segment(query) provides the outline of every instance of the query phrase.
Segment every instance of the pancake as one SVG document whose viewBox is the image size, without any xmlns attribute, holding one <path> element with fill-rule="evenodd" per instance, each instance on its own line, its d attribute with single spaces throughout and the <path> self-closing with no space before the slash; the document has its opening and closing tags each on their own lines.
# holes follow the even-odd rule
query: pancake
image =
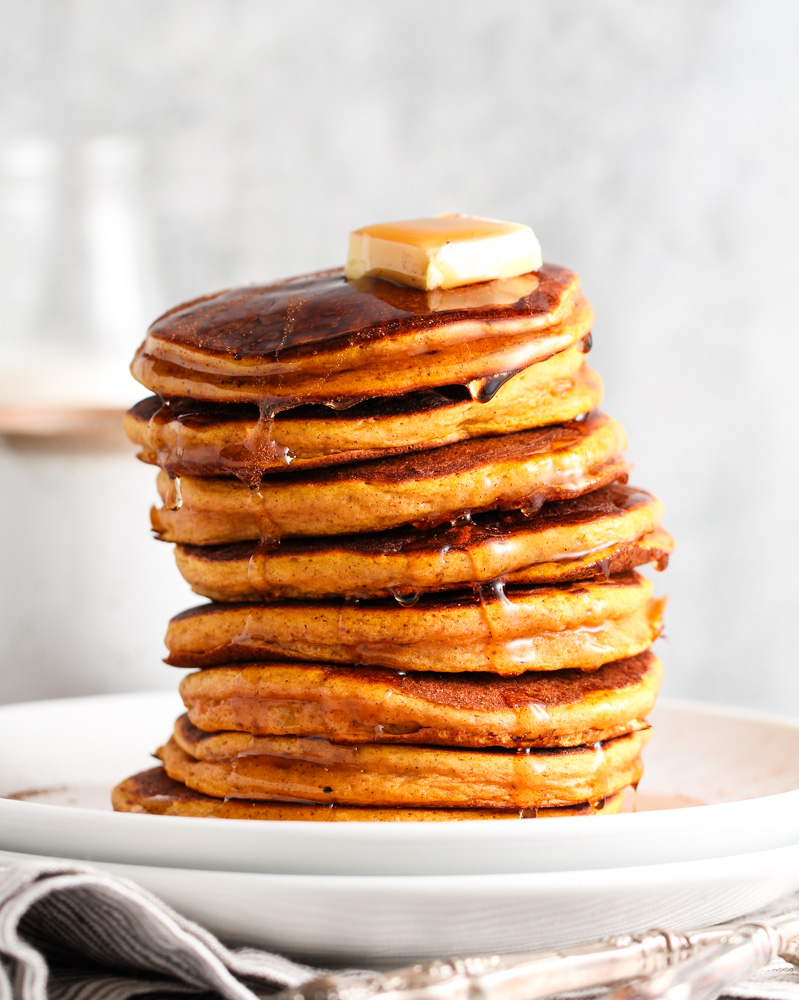
<svg viewBox="0 0 799 1000">
<path fill-rule="evenodd" d="M 347 283 L 340 269 L 294 278 L 268 286 L 252 286 L 207 296 L 171 310 L 152 325 L 130 368 L 135 378 L 161 397 L 179 397 L 226 402 L 260 402 L 277 409 L 301 402 L 320 402 L 404 394 L 421 388 L 459 384 L 520 370 L 573 346 L 589 333 L 594 316 L 572 271 L 546 264 L 539 272 L 445 291 L 423 292 L 369 277 Z"/>
<path fill-rule="evenodd" d="M 272 423 L 255 405 L 203 403 L 182 398 L 164 403 L 156 396 L 137 403 L 123 418 L 127 436 L 139 447 L 141 460 L 161 466 L 173 475 L 235 475 L 247 481 L 268 470 L 284 471 L 289 457 L 292 470 L 344 463 L 444 445 L 465 439 L 507 433 L 568 421 L 598 408 L 602 397 L 601 379 L 586 365 L 583 350 L 576 346 L 528 368 L 504 382 L 489 400 L 490 385 L 477 401 L 461 386 L 427 389 L 402 396 L 368 399 L 341 410 L 318 404 L 308 404 L 277 413 Z"/>
<path fill-rule="evenodd" d="M 169 776 L 202 793 L 221 798 L 275 799 L 368 806 L 462 807 L 505 809 L 545 808 L 599 800 L 637 782 L 641 776 L 640 752 L 649 740 L 648 729 L 591 746 L 543 750 L 459 749 L 423 746 L 381 745 L 341 746 L 322 739 L 249 735 L 241 733 L 203 733 L 182 716 L 176 723 L 173 738 L 157 752 Z"/>
<path fill-rule="evenodd" d="M 534 513 L 545 501 L 578 496 L 626 476 L 628 466 L 620 456 L 627 442 L 620 424 L 597 412 L 580 421 L 496 437 L 472 439 L 421 452 L 311 471 L 273 474 L 254 490 L 235 478 L 181 477 L 178 496 L 175 482 L 161 470 L 157 484 L 165 506 L 151 511 L 152 526 L 162 540 L 196 544 L 213 544 L 262 538 L 276 539 L 286 535 L 325 535 L 380 531 L 408 524 L 432 526 L 474 511 L 522 507 Z"/>
<path fill-rule="evenodd" d="M 113 788 L 112 801 L 115 810 L 160 815 L 259 820 L 348 821 L 460 821 L 464 820 L 538 818 L 619 813 L 622 809 L 622 793 L 617 793 L 597 802 L 549 809 L 525 810 L 391 808 L 303 804 L 242 799 L 219 799 L 194 791 L 169 777 L 162 766 L 134 775 Z"/>
<path fill-rule="evenodd" d="M 474 515 L 468 522 L 422 532 L 407 527 L 374 534 L 285 539 L 276 547 L 247 541 L 220 546 L 176 545 L 175 554 L 179 570 L 195 592 L 218 601 L 252 601 L 257 599 L 402 596 L 412 600 L 415 593 L 459 587 L 501 579 L 514 583 L 545 584 L 613 574 L 653 561 L 663 570 L 674 545 L 671 536 L 660 528 L 662 505 L 649 493 L 622 484 L 613 484 L 576 498 L 548 503 L 532 519 L 517 511 Z"/>
<path fill-rule="evenodd" d="M 355 663 L 406 670 L 429 670 L 445 672 L 482 671 L 514 676 L 528 670 L 591 669 L 645 651 L 660 633 L 663 601 L 652 597 L 652 583 L 633 572 L 603 580 L 540 587 L 494 586 L 481 595 L 479 602 L 472 594 L 425 595 L 412 607 L 402 607 L 392 599 L 363 602 L 325 601 L 295 601 L 260 604 L 209 604 L 188 610 L 171 619 L 165 640 L 169 653 L 166 662 L 175 666 L 204 667 L 236 662 L 295 659 L 313 662 Z"/>
<path fill-rule="evenodd" d="M 641 721 L 653 707 L 662 677 L 662 665 L 654 655 L 648 652 L 601 667 L 595 673 L 569 670 L 504 678 L 489 674 L 405 674 L 378 668 L 291 664 L 224 666 L 188 674 L 179 687 L 190 722 L 203 731 L 227 730 L 262 735 L 289 735 L 325 738 L 339 744 L 371 742 L 463 746 L 545 747 L 590 744 L 641 728 Z"/>
</svg>

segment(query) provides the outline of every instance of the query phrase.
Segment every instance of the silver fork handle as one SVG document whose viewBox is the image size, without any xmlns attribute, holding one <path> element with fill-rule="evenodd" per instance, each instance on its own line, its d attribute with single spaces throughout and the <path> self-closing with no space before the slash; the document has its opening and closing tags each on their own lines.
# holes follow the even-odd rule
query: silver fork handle
<svg viewBox="0 0 799 1000">
<path fill-rule="evenodd" d="M 486 956 L 423 963 L 383 974 L 332 973 L 281 994 L 272 1000 L 473 1000 L 478 996 L 485 1000 L 539 1000 L 562 992 L 616 984 L 637 977 L 654 975 L 681 960 L 701 944 L 722 939 L 729 929 L 713 928 L 688 936 L 657 930 L 638 935 L 620 935 L 582 946 L 524 955 Z"/>
<path fill-rule="evenodd" d="M 587 945 L 539 953 L 468 958 L 422 963 L 387 973 L 332 973 L 275 996 L 272 1000 L 475 1000 L 540 1000 L 561 993 L 590 988 L 617 987 L 602 1000 L 653 1000 L 664 996 L 671 1000 L 710 1000 L 730 984 L 763 966 L 778 955 L 799 964 L 799 914 L 791 913 L 776 918 L 768 925 L 743 924 L 705 928 L 682 934 L 656 929 L 640 935 L 620 935 Z"/>
<path fill-rule="evenodd" d="M 714 1000 L 730 986 L 767 965 L 789 947 L 789 941 L 778 928 L 765 925 L 740 925 L 725 941 L 707 946 L 697 954 L 675 966 L 646 979 L 637 980 L 610 992 L 604 1000 Z"/>
</svg>

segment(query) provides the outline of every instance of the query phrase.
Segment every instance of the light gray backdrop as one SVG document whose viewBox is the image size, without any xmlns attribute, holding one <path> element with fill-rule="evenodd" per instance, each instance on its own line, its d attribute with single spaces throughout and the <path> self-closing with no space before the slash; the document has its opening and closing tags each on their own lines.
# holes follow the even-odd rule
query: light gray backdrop
<svg viewBox="0 0 799 1000">
<path fill-rule="evenodd" d="M 663 0 L 377 3 L 367 0 L 113 0 L 8 0 L 0 4 L 0 144 L 45 140 L 68 160 L 109 141 L 135 151 L 131 189 L 143 223 L 138 245 L 150 277 L 141 302 L 149 317 L 179 300 L 232 283 L 266 279 L 342 262 L 349 229 L 368 222 L 458 210 L 531 223 L 548 259 L 577 268 L 597 312 L 592 361 L 606 381 L 606 409 L 628 428 L 634 482 L 658 492 L 679 545 L 667 575 L 655 581 L 670 594 L 664 656 L 670 693 L 798 713 L 797 612 L 797 285 L 799 215 L 797 98 L 799 6 L 787 0 Z M 147 540 L 146 507 L 153 497 L 152 474 L 126 453 L 51 453 L 6 445 L 0 452 L 3 561 L 0 699 L 175 684 L 176 674 L 158 663 L 166 618 L 193 602 L 163 546 Z M 62 347 L 89 337 L 78 306 L 55 282 L 33 337 L 57 334 Z M 113 349 L 131 355 L 138 334 L 125 334 Z M 19 332 L 3 328 L 7 346 Z"/>
</svg>

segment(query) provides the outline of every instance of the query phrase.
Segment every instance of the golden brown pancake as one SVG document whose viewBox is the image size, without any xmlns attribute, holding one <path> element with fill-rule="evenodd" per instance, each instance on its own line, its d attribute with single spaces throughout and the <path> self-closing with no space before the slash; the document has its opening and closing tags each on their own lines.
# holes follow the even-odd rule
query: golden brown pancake
<svg viewBox="0 0 799 1000">
<path fill-rule="evenodd" d="M 422 532 L 408 527 L 372 534 L 285 539 L 277 546 L 243 542 L 220 546 L 177 545 L 175 552 L 178 569 L 196 592 L 217 601 L 273 600 L 283 598 L 315 599 L 336 596 L 363 598 L 395 595 L 412 602 L 414 594 L 500 579 L 515 583 L 541 584 L 583 579 L 621 572 L 652 561 L 663 570 L 674 545 L 671 536 L 660 528 L 662 505 L 650 494 L 626 485 L 612 484 L 576 498 L 545 504 L 532 519 L 519 511 L 476 514 L 466 522 Z"/>
<path fill-rule="evenodd" d="M 142 400 L 125 415 L 124 426 L 129 438 L 141 448 L 139 458 L 177 475 L 236 475 L 248 482 L 264 471 L 285 471 L 289 458 L 291 470 L 344 463 L 439 446 L 466 439 L 508 433 L 569 421 L 600 406 L 603 388 L 598 376 L 586 364 L 582 350 L 575 346 L 510 377 L 488 401 L 473 400 L 465 387 L 456 386 L 428 389 L 402 396 L 369 399 L 338 410 L 319 404 L 308 404 L 278 413 L 272 421 L 262 417 L 256 405 L 206 403 L 182 398 L 163 404 L 157 396 Z"/>
<path fill-rule="evenodd" d="M 425 595 L 412 607 L 402 607 L 392 599 L 359 602 L 331 601 L 296 601 L 261 604 L 210 604 L 193 608 L 171 619 L 167 633 L 168 663 L 178 666 L 212 666 L 235 662 L 296 659 L 313 662 L 356 663 L 406 670 L 430 670 L 443 672 L 484 671 L 512 676 L 530 670 L 589 669 L 645 651 L 660 633 L 663 601 L 652 598 L 652 583 L 632 571 L 604 580 L 538 587 L 511 586 L 490 588 L 478 602 L 473 594 Z"/>
<path fill-rule="evenodd" d="M 224 730 L 263 735 L 288 735 L 325 738 L 339 744 L 372 742 L 464 746 L 545 747 L 590 744 L 642 728 L 641 721 L 652 708 L 662 679 L 661 661 L 649 652 L 606 665 L 593 672 L 569 670 L 504 678 L 489 674 L 408 674 L 377 668 L 280 663 L 209 668 L 186 676 L 179 687 L 191 723 L 205 732 Z"/>
<path fill-rule="evenodd" d="M 170 778 L 162 766 L 132 776 L 115 787 L 112 794 L 113 807 L 118 811 L 164 815 L 256 820 L 353 821 L 455 821 L 489 819 L 520 819 L 620 813 L 623 801 L 622 794 L 618 793 L 596 802 L 549 809 L 517 810 L 392 808 L 305 804 L 245 799 L 219 799 L 197 792 Z"/>
<path fill-rule="evenodd" d="M 214 544 L 266 537 L 276 539 L 286 535 L 325 535 L 380 531 L 411 523 L 432 526 L 477 510 L 525 508 L 534 513 L 544 501 L 578 496 L 625 476 L 628 466 L 620 456 L 627 442 L 620 424 L 598 412 L 580 421 L 496 437 L 472 439 L 421 452 L 311 471 L 271 475 L 256 490 L 237 479 L 217 477 L 181 477 L 178 496 L 176 485 L 165 472 L 159 472 L 158 487 L 166 506 L 151 511 L 152 526 L 163 540 L 195 544 Z"/>
<path fill-rule="evenodd" d="M 169 776 L 202 793 L 221 798 L 275 799 L 369 806 L 464 807 L 518 809 L 562 806 L 602 799 L 641 779 L 640 753 L 650 737 L 646 729 L 591 746 L 542 750 L 458 749 L 427 746 L 381 745 L 341 746 L 322 739 L 250 735 L 242 733 L 203 733 L 183 717 L 176 722 L 173 738 L 157 752 Z"/>
<path fill-rule="evenodd" d="M 259 401 L 278 408 L 298 403 L 395 395 L 435 386 L 461 384 L 522 369 L 573 346 L 590 332 L 593 315 L 572 271 L 546 264 L 539 272 L 445 291 L 423 292 L 370 277 L 347 283 L 340 269 L 303 276 L 264 287 L 251 286 L 207 296 L 171 310 L 152 325 L 130 368 L 136 378 L 159 396 L 235 402 Z"/>
</svg>

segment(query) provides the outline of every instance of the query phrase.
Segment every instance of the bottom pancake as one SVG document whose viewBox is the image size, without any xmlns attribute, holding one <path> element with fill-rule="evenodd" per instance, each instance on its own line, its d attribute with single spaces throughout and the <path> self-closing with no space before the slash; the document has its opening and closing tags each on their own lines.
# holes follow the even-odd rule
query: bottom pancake
<svg viewBox="0 0 799 1000">
<path fill-rule="evenodd" d="M 622 807 L 622 796 L 620 792 L 595 802 L 551 809 L 513 810 L 425 808 L 391 808 L 304 804 L 242 799 L 219 799 L 193 790 L 169 777 L 162 766 L 132 776 L 115 787 L 112 793 L 113 808 L 118 811 L 160 815 L 258 820 L 342 822 L 385 821 L 401 822 L 416 821 L 448 821 L 545 818 L 619 813 Z"/>
<path fill-rule="evenodd" d="M 183 716 L 176 721 L 173 738 L 157 752 L 169 776 L 200 792 L 220 798 L 275 799 L 300 802 L 332 802 L 345 805 L 521 809 L 572 805 L 607 797 L 640 780 L 642 767 L 639 755 L 651 735 L 646 729 L 590 746 L 542 750 L 456 749 L 427 746 L 379 745 L 342 746 L 323 739 L 258 736 L 232 732 L 204 733 Z"/>
</svg>

